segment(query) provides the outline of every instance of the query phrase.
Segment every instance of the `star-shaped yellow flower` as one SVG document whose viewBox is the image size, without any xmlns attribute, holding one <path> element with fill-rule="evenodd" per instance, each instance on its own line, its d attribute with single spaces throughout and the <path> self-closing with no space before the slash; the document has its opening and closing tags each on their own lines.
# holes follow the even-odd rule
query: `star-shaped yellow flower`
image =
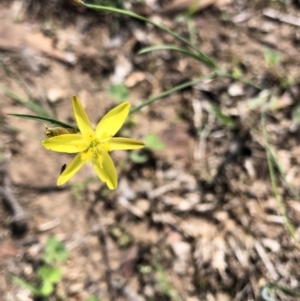
<svg viewBox="0 0 300 301">
<path fill-rule="evenodd" d="M 109 154 L 110 151 L 117 150 L 127 150 L 138 149 L 144 147 L 144 143 L 140 141 L 128 138 L 118 137 L 113 137 L 121 127 L 127 118 L 131 105 L 127 102 L 122 103 L 107 113 L 100 121 L 94 130 L 80 101 L 75 95 L 72 100 L 73 109 L 74 113 L 80 133 L 76 134 L 65 134 L 44 140 L 42 143 L 46 149 L 58 152 L 73 153 L 78 153 L 58 178 L 57 185 L 61 185 L 65 183 L 86 163 L 91 161 L 96 172 L 100 179 L 107 184 L 110 189 L 115 189 L 118 184 L 116 170 L 113 162 Z"/>
</svg>

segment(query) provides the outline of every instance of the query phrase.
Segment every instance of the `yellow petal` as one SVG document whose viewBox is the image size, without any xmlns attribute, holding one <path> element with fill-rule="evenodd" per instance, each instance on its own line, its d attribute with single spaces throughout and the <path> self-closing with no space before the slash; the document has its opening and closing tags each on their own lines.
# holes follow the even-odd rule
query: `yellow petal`
<svg viewBox="0 0 300 301">
<path fill-rule="evenodd" d="M 89 147 L 90 142 L 84 138 L 81 134 L 65 134 L 63 135 L 62 135 L 47 139 L 42 142 L 43 145 L 46 149 L 58 152 L 73 153 L 81 152 Z"/>
<path fill-rule="evenodd" d="M 108 140 L 109 139 L 115 135 L 121 127 L 125 121 L 128 115 L 130 109 L 130 105 L 128 102 L 124 102 L 116 107 L 110 111 L 101 119 L 96 128 L 96 137 L 102 141 Z"/>
<path fill-rule="evenodd" d="M 92 162 L 95 170 L 100 179 L 107 184 L 108 188 L 113 190 L 117 187 L 118 183 L 116 171 L 114 164 L 111 158 L 107 152 L 102 150 L 98 150 L 98 155 L 96 160 L 92 158 Z"/>
<path fill-rule="evenodd" d="M 129 138 L 117 137 L 109 140 L 107 144 L 110 151 L 117 150 L 126 150 L 139 149 L 145 146 L 145 144 L 141 141 Z"/>
<path fill-rule="evenodd" d="M 79 99 L 75 96 L 73 96 L 72 102 L 74 114 L 77 122 L 78 127 L 83 136 L 87 137 L 91 140 L 95 139 L 94 138 L 94 131 L 87 115 Z"/>
<path fill-rule="evenodd" d="M 86 161 L 84 161 L 81 159 L 81 155 L 80 153 L 76 155 L 63 172 L 59 177 L 57 181 L 57 186 L 61 185 L 67 182 L 82 166 Z"/>
</svg>

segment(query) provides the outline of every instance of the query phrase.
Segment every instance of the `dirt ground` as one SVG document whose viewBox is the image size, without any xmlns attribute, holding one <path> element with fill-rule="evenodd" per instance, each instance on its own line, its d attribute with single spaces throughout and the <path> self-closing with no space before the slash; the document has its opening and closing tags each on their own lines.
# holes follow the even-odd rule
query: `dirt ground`
<svg viewBox="0 0 300 301">
<path fill-rule="evenodd" d="M 192 16 L 185 13 L 192 1 L 124 1 L 125 7 L 171 29 L 184 37 L 213 58 L 220 68 L 234 76 L 224 76 L 204 81 L 163 98 L 130 116 L 130 120 L 122 130 L 122 135 L 144 140 L 150 134 L 156 135 L 166 146 L 160 150 L 146 150 L 147 160 L 143 163 L 134 162 L 129 152 L 117 151 L 112 154 L 118 172 L 119 188 L 110 192 L 96 176 L 91 165 L 87 165 L 65 185 L 57 188 L 56 181 L 62 166 L 70 161 L 73 156 L 48 151 L 40 145 L 44 137 L 44 123 L 9 116 L 10 113 L 36 115 L 25 101 L 30 100 L 65 122 L 74 123 L 71 101 L 73 95 L 79 96 L 94 126 L 109 109 L 118 104 L 116 96 L 110 92 L 113 85 L 125 85 L 130 93 L 127 99 L 134 107 L 149 98 L 178 85 L 213 72 L 211 68 L 179 52 L 161 50 L 143 54 L 137 54 L 143 47 L 164 44 L 185 46 L 169 34 L 141 21 L 120 15 L 97 12 L 62 1 L 14 1 L 0 2 L 0 150 L 1 168 L 0 247 L 0 299 L 6 301 L 40 300 L 12 280 L 12 275 L 34 285 L 47 239 L 51 234 L 64 243 L 68 251 L 68 260 L 60 265 L 63 276 L 52 295 L 44 300 L 121 300 L 141 301 L 148 300 L 224 301 L 255 300 L 298 300 L 280 289 L 268 291 L 268 283 L 275 283 L 298 291 L 300 287 L 300 251 L 288 229 L 286 220 L 274 194 L 267 161 L 265 128 L 269 144 L 279 163 L 274 169 L 277 188 L 296 238 L 300 238 L 300 204 L 298 199 L 300 174 L 300 119 L 299 114 L 300 86 L 300 1 L 250 1 L 242 0 L 204 1 Z M 270 104 L 265 114 L 264 105 L 268 100 Z M 262 114 L 266 120 L 266 127 L 262 123 Z"/>
</svg>

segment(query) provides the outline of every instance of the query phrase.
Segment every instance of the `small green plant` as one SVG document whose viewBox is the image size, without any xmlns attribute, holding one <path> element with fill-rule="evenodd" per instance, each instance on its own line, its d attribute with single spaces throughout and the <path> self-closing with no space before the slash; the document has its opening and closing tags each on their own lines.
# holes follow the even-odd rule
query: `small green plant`
<svg viewBox="0 0 300 301">
<path fill-rule="evenodd" d="M 276 67 L 279 63 L 281 59 L 281 57 L 279 53 L 268 48 L 264 48 L 263 51 L 264 57 L 268 68 L 272 68 Z"/>
<path fill-rule="evenodd" d="M 141 164 L 146 163 L 149 159 L 149 155 L 144 152 L 140 151 L 133 151 L 130 153 L 130 157 L 131 161 L 137 164 Z"/>
<path fill-rule="evenodd" d="M 148 149 L 153 151 L 162 150 L 165 148 L 165 145 L 161 140 L 158 135 L 154 134 L 148 134 L 145 138 L 145 144 Z"/>
<path fill-rule="evenodd" d="M 162 293 L 170 298 L 170 300 L 181 301 L 182 301 L 182 299 L 179 295 L 178 293 L 171 284 L 168 279 L 166 273 L 163 268 L 161 264 L 158 262 L 155 263 L 155 267 L 157 274 L 157 281 L 159 288 L 159 289 Z"/>
<path fill-rule="evenodd" d="M 109 92 L 110 96 L 114 99 L 119 103 L 121 103 L 129 99 L 129 91 L 125 85 L 121 84 L 110 85 Z"/>
<path fill-rule="evenodd" d="M 47 240 L 45 247 L 45 251 L 43 257 L 43 264 L 38 268 L 37 272 L 36 283 L 33 285 L 22 279 L 18 277 L 13 277 L 14 282 L 24 288 L 28 290 L 36 297 L 41 297 L 45 300 L 54 292 L 55 286 L 62 278 L 62 273 L 60 268 L 55 265 L 59 262 L 64 262 L 67 258 L 67 251 L 64 244 L 56 239 L 54 236 L 49 236 Z"/>
<path fill-rule="evenodd" d="M 142 164 L 148 161 L 149 157 L 149 152 L 163 150 L 165 147 L 165 145 L 161 140 L 158 135 L 154 134 L 148 134 L 145 138 L 145 149 L 140 151 L 132 151 L 130 155 L 130 159 L 135 163 L 140 164 Z"/>
<path fill-rule="evenodd" d="M 233 78 L 237 79 L 241 79 L 243 75 L 243 72 L 241 68 L 237 66 L 235 66 L 232 71 L 232 74 Z"/>
</svg>

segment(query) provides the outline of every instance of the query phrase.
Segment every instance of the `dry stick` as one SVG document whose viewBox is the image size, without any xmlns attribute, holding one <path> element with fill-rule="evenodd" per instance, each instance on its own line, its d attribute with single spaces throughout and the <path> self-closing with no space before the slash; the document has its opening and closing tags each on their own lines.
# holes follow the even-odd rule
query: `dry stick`
<svg viewBox="0 0 300 301">
<path fill-rule="evenodd" d="M 300 19 L 297 17 L 290 15 L 281 13 L 271 8 L 267 8 L 263 10 L 263 15 L 272 19 L 278 20 L 284 23 L 285 23 L 299 27 L 300 27 Z"/>
<path fill-rule="evenodd" d="M 279 276 L 267 254 L 262 246 L 259 242 L 255 242 L 255 248 L 262 261 L 267 269 L 272 279 L 276 281 L 277 280 L 279 279 Z"/>
<path fill-rule="evenodd" d="M 4 164 L 3 163 L 0 170 L 0 174 L 2 174 L 2 179 L 3 185 L 2 192 L 4 197 L 3 199 L 5 204 L 11 212 L 13 215 L 12 224 L 14 227 L 16 231 L 25 231 L 27 228 L 28 213 L 22 208 L 14 194 L 12 186 L 13 186 L 10 180 L 8 173 Z"/>
<path fill-rule="evenodd" d="M 112 282 L 112 275 L 109 257 L 108 254 L 107 238 L 107 234 L 105 229 L 103 225 L 99 225 L 101 226 L 97 229 L 98 239 L 102 247 L 102 252 L 105 265 L 106 283 L 107 281 L 108 290 L 110 297 L 110 301 L 115 301 L 116 299 L 115 293 Z"/>
</svg>

